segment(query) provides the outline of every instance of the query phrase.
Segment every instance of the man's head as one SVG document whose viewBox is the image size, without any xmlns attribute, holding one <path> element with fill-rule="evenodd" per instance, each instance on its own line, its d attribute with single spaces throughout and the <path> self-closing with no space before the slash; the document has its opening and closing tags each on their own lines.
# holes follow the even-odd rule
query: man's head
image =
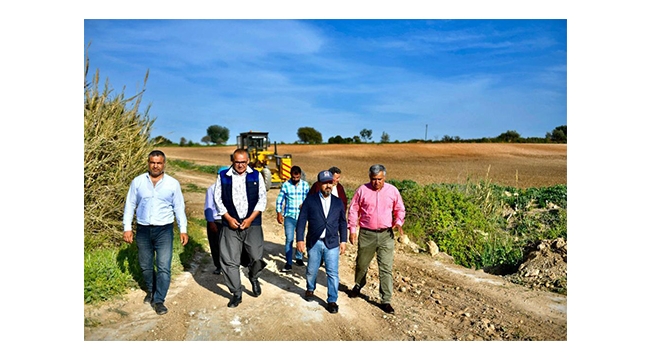
<svg viewBox="0 0 650 360">
<path fill-rule="evenodd" d="M 293 166 L 290 171 L 291 176 L 291 180 L 290 178 L 291 183 L 295 185 L 296 184 L 300 181 L 302 175 L 302 171 L 300 167 L 298 166 Z"/>
<path fill-rule="evenodd" d="M 233 158 L 233 169 L 240 175 L 246 172 L 249 161 L 248 152 L 244 149 L 238 149 L 234 151 L 232 158 Z"/>
<path fill-rule="evenodd" d="M 375 164 L 370 167 L 369 172 L 369 177 L 371 185 L 373 190 L 377 191 L 382 189 L 384 185 L 386 174 L 386 169 L 383 165 L 379 164 Z"/>
<path fill-rule="evenodd" d="M 337 186 L 340 180 L 341 176 L 341 170 L 337 167 L 334 166 L 329 169 L 333 176 L 333 185 L 336 186 Z"/>
<path fill-rule="evenodd" d="M 151 177 L 155 178 L 160 176 L 164 173 L 166 158 L 165 154 L 159 150 L 153 150 L 148 156 L 148 171 Z"/>
<path fill-rule="evenodd" d="M 324 197 L 328 197 L 331 194 L 333 186 L 333 177 L 332 173 L 328 170 L 323 170 L 325 171 L 321 171 L 318 175 L 318 181 L 320 184 L 320 190 Z"/>
</svg>

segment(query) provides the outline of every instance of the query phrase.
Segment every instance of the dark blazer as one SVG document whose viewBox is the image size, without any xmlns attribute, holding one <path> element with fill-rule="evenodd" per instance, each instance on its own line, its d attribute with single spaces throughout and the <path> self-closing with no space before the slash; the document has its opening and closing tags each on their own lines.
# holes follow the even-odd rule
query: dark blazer
<svg viewBox="0 0 650 360">
<path fill-rule="evenodd" d="M 347 227 L 346 210 L 341 199 L 330 194 L 331 202 L 328 216 L 325 219 L 325 216 L 319 193 L 315 193 L 307 196 L 302 205 L 297 222 L 296 233 L 296 240 L 301 241 L 305 240 L 305 228 L 307 227 L 306 245 L 309 250 L 318 241 L 324 229 L 326 229 L 326 235 L 324 241 L 327 248 L 331 249 L 339 246 L 339 242 L 347 242 Z"/>
</svg>

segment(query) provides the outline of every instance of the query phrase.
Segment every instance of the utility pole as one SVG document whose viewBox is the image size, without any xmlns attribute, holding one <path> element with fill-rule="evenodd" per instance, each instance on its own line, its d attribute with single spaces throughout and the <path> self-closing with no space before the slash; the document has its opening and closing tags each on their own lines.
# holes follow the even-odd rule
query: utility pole
<svg viewBox="0 0 650 360">
<path fill-rule="evenodd" d="M 428 124 L 426 124 L 425 127 L 425 135 L 424 139 L 425 141 L 427 140 Z"/>
</svg>

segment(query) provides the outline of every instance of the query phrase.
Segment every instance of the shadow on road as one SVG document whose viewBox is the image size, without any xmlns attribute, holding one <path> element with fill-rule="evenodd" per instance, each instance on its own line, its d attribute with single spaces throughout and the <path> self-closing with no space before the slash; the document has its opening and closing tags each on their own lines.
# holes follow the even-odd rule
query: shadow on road
<svg viewBox="0 0 650 360">
<path fill-rule="evenodd" d="M 293 271 L 286 273 L 280 271 L 286 262 L 284 256 L 284 245 L 274 243 L 265 241 L 264 246 L 264 254 L 263 258 L 267 265 L 261 272 L 260 278 L 262 289 L 262 294 L 264 294 L 264 287 L 270 285 L 276 286 L 277 288 L 303 296 L 306 289 L 306 280 L 305 276 L 306 266 L 294 266 Z M 193 274 L 196 283 L 219 296 L 227 300 L 231 299 L 231 295 L 225 284 L 224 279 L 224 274 L 216 275 L 212 273 L 212 262 L 210 257 L 210 261 L 200 261 L 199 268 Z M 243 293 L 249 296 L 253 296 L 250 283 L 247 277 L 248 269 L 242 266 L 240 270 L 241 281 L 244 288 Z M 324 268 L 320 268 L 317 280 L 317 286 L 327 287 L 327 279 Z M 318 299 L 325 307 L 326 303 L 324 300 Z M 348 288 L 344 285 L 339 285 L 339 291 L 343 287 Z M 207 253 L 203 256 L 209 258 L 211 254 Z"/>
</svg>

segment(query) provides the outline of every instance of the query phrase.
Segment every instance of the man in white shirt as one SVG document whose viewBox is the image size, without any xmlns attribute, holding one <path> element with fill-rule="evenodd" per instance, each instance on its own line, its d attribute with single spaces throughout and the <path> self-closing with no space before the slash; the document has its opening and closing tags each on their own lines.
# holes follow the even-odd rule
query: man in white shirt
<svg viewBox="0 0 650 360">
<path fill-rule="evenodd" d="M 138 249 L 139 262 L 147 293 L 144 302 L 152 304 L 157 314 L 163 315 L 169 312 L 164 303 L 171 281 L 171 264 L 173 252 L 173 223 L 175 215 L 180 232 L 180 240 L 183 246 L 188 243 L 187 224 L 184 200 L 179 181 L 164 173 L 166 158 L 162 151 L 154 150 L 148 155 L 148 172 L 138 176 L 131 183 L 126 199 L 123 218 L 124 231 L 123 240 L 130 244 L 134 241 L 132 227 L 133 217 L 135 212 L 137 224 L 135 238 Z M 156 272 L 154 268 L 154 257 L 156 262 Z"/>
<path fill-rule="evenodd" d="M 242 249 L 246 250 L 250 258 L 248 276 L 252 286 L 252 293 L 255 298 L 261 294 L 261 287 L 258 279 L 260 273 L 266 264 L 263 259 L 263 247 L 262 214 L 266 206 L 266 190 L 262 175 L 256 170 L 248 166 L 249 160 L 248 153 L 243 149 L 239 149 L 234 152 L 232 157 L 233 165 L 229 168 L 220 172 L 215 185 L 214 196 L 217 210 L 222 219 L 223 225 L 220 252 L 221 267 L 224 273 L 225 282 L 233 297 L 227 307 L 236 307 L 242 302 L 242 289 L 239 266 L 240 265 Z"/>
</svg>

